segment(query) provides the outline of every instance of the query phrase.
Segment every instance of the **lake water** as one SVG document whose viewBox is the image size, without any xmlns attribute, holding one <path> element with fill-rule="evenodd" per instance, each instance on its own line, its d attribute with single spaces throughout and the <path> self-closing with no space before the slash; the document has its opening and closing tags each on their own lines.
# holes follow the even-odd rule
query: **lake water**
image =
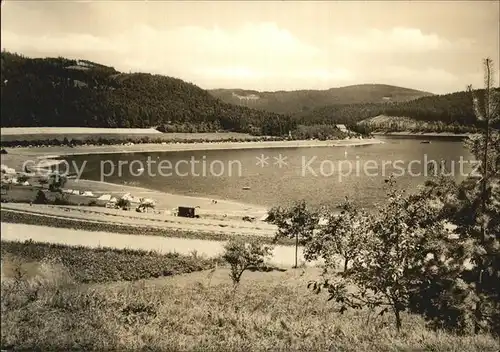
<svg viewBox="0 0 500 352">
<path fill-rule="evenodd" d="M 134 153 L 78 156 L 65 159 L 79 166 L 86 162 L 82 178 L 138 186 L 173 193 L 222 199 L 229 199 L 268 207 L 303 199 L 313 206 L 336 206 L 347 196 L 365 208 L 373 208 L 385 198 L 384 180 L 395 172 L 398 186 L 412 191 L 434 173 L 428 165 L 446 160 L 446 172 L 453 170 L 455 177 L 462 180 L 471 169 L 472 157 L 460 139 L 448 138 L 426 137 L 432 143 L 422 143 L 422 139 L 382 137 L 385 143 L 352 147 L 289 148 L 272 149 L 228 150 L 173 152 Z"/>
</svg>

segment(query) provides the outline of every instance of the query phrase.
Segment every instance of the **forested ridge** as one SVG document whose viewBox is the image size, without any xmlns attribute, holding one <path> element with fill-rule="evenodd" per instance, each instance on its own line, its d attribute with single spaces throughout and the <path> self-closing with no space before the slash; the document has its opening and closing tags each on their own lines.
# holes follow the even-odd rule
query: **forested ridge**
<svg viewBox="0 0 500 352">
<path fill-rule="evenodd" d="M 166 125 L 166 129 L 175 132 L 209 132 L 220 130 L 275 134 L 280 130 L 288 131 L 291 118 L 263 111 L 255 110 L 225 103 L 213 97 L 206 91 L 193 84 L 171 77 L 142 73 L 121 73 L 110 67 L 83 60 L 72 60 L 61 58 L 32 59 L 8 52 L 2 52 L 1 57 L 2 105 L 1 103 L 2 127 L 54 126 L 63 127 L 87 126 L 92 127 L 156 127 Z"/>
<path fill-rule="evenodd" d="M 388 124 L 376 124 L 377 130 L 409 130 L 432 132 L 464 132 L 476 129 L 478 122 L 474 118 L 470 93 L 464 91 L 445 95 L 433 95 L 429 93 L 398 87 L 373 84 L 337 88 L 325 91 L 267 92 L 275 97 L 300 97 L 291 101 L 287 98 L 279 103 L 289 101 L 291 112 L 309 98 L 311 107 L 327 103 L 325 92 L 337 92 L 337 103 L 317 107 L 312 110 L 308 108 L 287 115 L 227 103 L 213 96 L 214 91 L 208 92 L 191 83 L 172 77 L 142 73 L 121 73 L 111 67 L 84 60 L 74 60 L 59 58 L 32 59 L 4 51 L 1 55 L 1 105 L 2 127 L 48 127 L 52 126 L 63 127 L 155 127 L 164 132 L 212 132 L 220 130 L 243 132 L 259 135 L 287 135 L 289 131 L 302 135 L 306 125 L 313 128 L 335 124 L 345 124 L 362 132 L 374 127 L 370 120 L 361 127 L 357 125 L 360 121 L 382 115 L 396 117 Z M 258 95 L 263 93 L 239 90 L 232 90 L 243 96 L 250 93 Z M 476 92 L 481 98 L 485 91 L 480 90 Z M 381 97 L 391 98 L 380 103 Z M 226 93 L 231 90 L 218 90 Z"/>
<path fill-rule="evenodd" d="M 359 104 L 407 101 L 426 96 L 432 95 L 432 93 L 401 87 L 383 84 L 361 84 L 322 90 L 306 90 L 263 92 L 249 90 L 235 89 L 220 89 L 208 90 L 212 95 L 228 103 L 235 104 L 277 113 L 288 114 L 292 114 L 309 113 L 315 109 L 321 107 L 336 104 Z"/>
</svg>

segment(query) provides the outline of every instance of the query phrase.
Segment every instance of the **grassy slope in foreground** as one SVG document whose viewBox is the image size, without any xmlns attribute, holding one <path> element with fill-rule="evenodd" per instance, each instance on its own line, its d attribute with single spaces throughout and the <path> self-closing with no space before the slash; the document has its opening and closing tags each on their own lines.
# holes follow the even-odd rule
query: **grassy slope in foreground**
<svg viewBox="0 0 500 352">
<path fill-rule="evenodd" d="M 235 293 L 229 280 L 228 269 L 220 268 L 215 270 L 133 283 L 114 283 L 90 286 L 72 285 L 64 286 L 49 277 L 39 286 L 2 284 L 2 318 L 1 341 L 2 348 L 14 348 L 28 350 L 41 350 L 136 351 L 140 350 L 163 351 L 237 352 L 242 351 L 396 351 L 497 351 L 498 345 L 494 338 L 488 335 L 458 336 L 443 332 L 434 332 L 426 329 L 422 320 L 411 315 L 403 315 L 403 327 L 400 334 L 396 336 L 390 313 L 367 321 L 367 311 L 349 311 L 341 315 L 332 302 L 327 302 L 325 294 L 314 295 L 306 287 L 309 280 L 318 279 L 321 270 L 316 268 L 291 270 L 284 272 L 244 272 L 240 287 Z"/>
</svg>

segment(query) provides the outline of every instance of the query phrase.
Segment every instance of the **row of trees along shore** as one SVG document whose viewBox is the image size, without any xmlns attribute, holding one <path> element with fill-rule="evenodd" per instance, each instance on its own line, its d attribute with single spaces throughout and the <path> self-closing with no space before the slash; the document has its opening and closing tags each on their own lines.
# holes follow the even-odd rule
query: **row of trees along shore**
<svg viewBox="0 0 500 352">
<path fill-rule="evenodd" d="M 500 95 L 492 87 L 493 67 L 490 58 L 484 62 L 485 76 L 485 94 L 479 97 L 470 89 L 469 101 L 482 127 L 480 135 L 471 137 L 466 143 L 470 151 L 481 164 L 478 177 L 471 177 L 460 183 L 450 176 L 444 176 L 445 164 L 435 170 L 434 174 L 418 191 L 410 193 L 398 189 L 395 178 L 386 179 L 387 197 L 383 206 L 369 214 L 349 200 L 342 205 L 340 214 L 312 210 L 302 201 L 289 208 L 275 207 L 270 212 L 269 220 L 278 226 L 277 239 L 284 237 L 296 239 L 296 247 L 303 246 L 305 261 L 321 259 L 324 263 L 324 273 L 320 280 L 308 283 L 310 288 L 316 294 L 327 291 L 328 299 L 338 306 L 340 312 L 350 309 L 368 308 L 368 321 L 386 313 L 393 314 L 398 332 L 404 322 L 402 313 L 406 311 L 423 316 L 431 327 L 451 330 L 461 334 L 486 332 L 500 334 L 500 137 L 498 128 L 494 128 L 500 119 Z M 234 269 L 232 273 L 236 285 L 247 263 L 261 263 L 260 258 L 270 252 L 267 245 L 242 247 L 231 243 L 227 248 L 227 255 Z M 327 218 L 326 225 L 319 223 L 321 218 Z M 297 267 L 298 249 L 294 259 Z"/>
</svg>

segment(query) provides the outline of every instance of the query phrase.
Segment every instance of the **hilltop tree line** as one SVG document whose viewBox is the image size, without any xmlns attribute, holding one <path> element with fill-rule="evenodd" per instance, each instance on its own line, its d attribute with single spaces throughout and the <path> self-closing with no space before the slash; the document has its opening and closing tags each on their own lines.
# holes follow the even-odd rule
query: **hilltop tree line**
<svg viewBox="0 0 500 352">
<path fill-rule="evenodd" d="M 1 99 L 2 127 L 46 126 L 71 127 L 79 126 L 136 128 L 155 127 L 171 132 L 213 132 L 219 130 L 234 131 L 270 135 L 285 134 L 294 128 L 294 122 L 290 117 L 228 104 L 213 97 L 207 92 L 193 84 L 171 77 L 141 73 L 121 73 L 112 68 L 87 61 L 83 62 L 61 58 L 30 59 L 13 53 L 1 52 Z"/>
<path fill-rule="evenodd" d="M 432 94 L 426 92 L 394 86 L 381 84 L 360 84 L 356 85 L 336 88 L 331 88 L 327 90 L 305 90 L 262 92 L 238 89 L 216 89 L 208 91 L 214 96 L 221 99 L 225 102 L 282 114 L 288 114 L 309 113 L 319 107 L 336 104 L 346 104 L 379 103 L 384 102 L 386 98 L 394 102 L 411 100 Z M 243 99 L 253 94 L 254 99 Z"/>
</svg>

